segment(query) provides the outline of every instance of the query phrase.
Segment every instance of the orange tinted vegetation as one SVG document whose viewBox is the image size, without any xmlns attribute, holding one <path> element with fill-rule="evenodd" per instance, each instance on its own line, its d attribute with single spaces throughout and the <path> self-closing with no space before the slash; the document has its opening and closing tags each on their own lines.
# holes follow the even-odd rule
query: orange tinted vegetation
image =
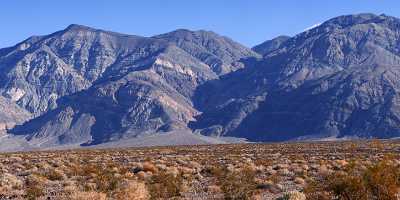
<svg viewBox="0 0 400 200">
<path fill-rule="evenodd" d="M 141 148 L 89 150 L 6 153 L 0 154 L 0 199 L 133 199 L 278 199 L 300 200 L 305 199 L 343 199 L 347 200 L 368 199 L 390 200 L 398 197 L 400 185 L 399 157 L 400 145 L 399 141 L 375 141 L 336 142 L 257 144 L 244 144 Z"/>
</svg>

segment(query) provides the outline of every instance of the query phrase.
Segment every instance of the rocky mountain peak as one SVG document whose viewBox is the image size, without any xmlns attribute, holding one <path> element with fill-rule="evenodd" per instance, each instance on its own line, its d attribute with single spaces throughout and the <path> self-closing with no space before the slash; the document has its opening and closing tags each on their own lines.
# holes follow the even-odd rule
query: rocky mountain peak
<svg viewBox="0 0 400 200">
<path fill-rule="evenodd" d="M 312 29 L 306 31 L 295 36 L 295 38 L 299 38 L 308 37 L 325 33 L 325 34 L 344 31 L 355 30 L 355 29 L 360 30 L 360 34 L 363 33 L 370 33 L 365 29 L 375 29 L 375 32 L 379 32 L 379 29 L 386 29 L 384 28 L 393 29 L 397 29 L 400 24 L 399 19 L 391 16 L 383 15 L 385 14 L 377 15 L 369 13 L 360 13 L 362 14 L 345 15 L 333 18 L 323 23 Z"/>
<path fill-rule="evenodd" d="M 76 24 L 71 24 L 65 29 L 63 30 L 68 31 L 81 31 L 79 30 L 84 31 L 82 30 L 88 31 L 92 31 L 99 30 L 88 26 L 87 26 Z"/>
<path fill-rule="evenodd" d="M 398 29 L 400 20 L 396 18 L 382 15 L 364 14 L 348 15 L 334 18 L 312 29 L 299 34 L 285 41 L 285 44 L 278 49 L 269 53 L 265 54 L 265 65 L 270 65 L 271 67 L 261 69 L 267 71 L 264 73 L 278 73 L 282 76 L 276 76 L 278 82 L 286 87 L 296 87 L 308 80 L 317 79 L 327 75 L 333 73 L 355 66 L 363 65 L 366 63 L 371 63 L 387 65 L 398 65 L 400 61 L 399 58 L 400 48 L 398 47 L 399 39 L 399 33 Z"/>
<path fill-rule="evenodd" d="M 32 119 L 9 131 L 26 139 L 29 144 L 44 147 L 62 145 L 89 145 L 179 130 L 192 131 L 207 135 L 244 137 L 256 141 L 278 141 L 305 138 L 371 137 L 388 138 L 400 136 L 400 83 L 400 20 L 386 15 L 358 14 L 337 17 L 293 37 L 281 36 L 250 49 L 228 38 L 209 31 L 194 31 L 181 29 L 152 37 L 133 36 L 77 25 L 72 25 L 61 31 L 49 35 L 31 38 L 13 47 L 0 50 L 0 108 L 0 129 L 7 130 L 16 124 Z M 13 115 L 4 112 L 18 113 Z"/>
<path fill-rule="evenodd" d="M 161 38 L 169 40 L 183 40 L 194 41 L 198 41 L 206 39 L 206 37 L 211 38 L 215 38 L 222 37 L 217 34 L 211 31 L 201 30 L 193 31 L 195 30 L 183 29 L 178 29 L 167 33 L 155 36 L 153 37 L 157 38 Z"/>
<path fill-rule="evenodd" d="M 13 133 L 22 134 L 33 132 L 27 139 L 35 141 L 47 140 L 46 145 L 53 145 L 62 143 L 87 142 L 91 138 L 91 144 L 144 134 L 146 132 L 154 132 L 185 127 L 188 122 L 198 113 L 192 102 L 193 94 L 197 87 L 207 81 L 217 79 L 221 73 L 214 71 L 218 66 L 223 71 L 229 72 L 245 66 L 240 60 L 256 53 L 227 38 L 210 32 L 200 31 L 179 30 L 157 37 L 143 37 L 122 34 L 73 24 L 61 31 L 42 37 L 38 40 L 30 39 L 24 49 L 15 49 L 11 56 L 0 58 L 0 68 L 9 68 L 0 72 L 4 82 L 0 86 L 0 93 L 17 105 L 33 114 L 35 118 L 15 129 Z"/>
<path fill-rule="evenodd" d="M 202 115 L 198 116 L 192 127 L 203 133 L 214 135 L 251 136 L 256 140 L 283 140 L 292 139 L 300 136 L 317 137 L 392 137 L 399 136 L 400 130 L 396 121 L 400 121 L 397 99 L 400 86 L 399 81 L 400 50 L 400 32 L 399 19 L 383 15 L 364 14 L 337 17 L 286 40 L 279 48 L 264 55 L 264 59 L 256 64 L 256 67 L 249 68 L 230 74 L 218 83 L 214 83 L 209 87 L 201 88 L 199 96 L 208 96 L 201 105 L 206 108 Z M 248 132 L 261 133 L 252 135 Z"/>
<path fill-rule="evenodd" d="M 271 52 L 280 48 L 283 43 L 290 39 L 290 37 L 288 36 L 282 35 L 275 38 L 266 41 L 261 44 L 255 46 L 251 49 L 258 53 L 262 55 L 265 55 Z"/>
<path fill-rule="evenodd" d="M 345 28 L 344 27 L 352 26 L 360 24 L 376 23 L 380 23 L 393 17 L 391 17 L 384 15 L 377 15 L 370 13 L 360 13 L 362 14 L 345 15 L 333 18 L 329 20 L 322 24 L 324 26 L 333 26 Z"/>
<path fill-rule="evenodd" d="M 242 63 L 238 62 L 241 59 L 252 57 L 260 57 L 257 53 L 246 47 L 224 36 L 219 35 L 213 32 L 201 30 L 199 31 L 192 31 L 184 29 L 178 29 L 178 30 L 155 36 L 153 38 L 165 40 L 174 44 L 211 67 L 212 70 L 218 75 L 223 75 L 230 72 L 235 71 L 244 67 Z"/>
</svg>

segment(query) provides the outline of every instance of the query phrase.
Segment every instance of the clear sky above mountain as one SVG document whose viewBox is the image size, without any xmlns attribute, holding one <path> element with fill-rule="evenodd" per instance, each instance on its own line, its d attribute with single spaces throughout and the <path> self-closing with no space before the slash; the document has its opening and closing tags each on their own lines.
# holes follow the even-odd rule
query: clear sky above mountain
<svg viewBox="0 0 400 200">
<path fill-rule="evenodd" d="M 303 1 L 293 0 L 281 0 L 277 1 L 269 0 L 114 0 L 68 0 L 63 1 L 45 0 L 26 1 L 20 0 L 1 1 L 0 8 L 1 25 L 0 38 L 0 47 L 10 46 L 25 39 L 30 36 L 48 34 L 63 29 L 70 24 L 78 24 L 135 35 L 150 36 L 174 30 L 180 28 L 185 28 L 195 30 L 201 29 L 210 30 L 229 37 L 248 46 L 252 46 L 279 35 L 294 35 L 314 25 L 336 16 L 342 15 L 368 12 L 378 14 L 384 13 L 391 16 L 400 17 L 400 0 L 334 0 L 330 1 L 312 0 Z"/>
</svg>

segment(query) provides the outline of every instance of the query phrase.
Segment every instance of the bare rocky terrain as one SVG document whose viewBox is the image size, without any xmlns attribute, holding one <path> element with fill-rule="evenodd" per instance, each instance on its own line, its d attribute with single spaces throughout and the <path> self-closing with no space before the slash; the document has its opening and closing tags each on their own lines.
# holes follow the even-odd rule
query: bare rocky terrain
<svg viewBox="0 0 400 200">
<path fill-rule="evenodd" d="M 149 144 L 140 138 L 147 137 L 157 145 L 169 140 L 173 144 L 194 144 L 196 139 L 201 145 L 206 141 L 217 141 L 222 137 L 244 138 L 251 142 L 269 142 L 273 141 L 365 139 L 377 138 L 384 139 L 400 137 L 399 83 L 400 51 L 400 19 L 391 16 L 370 14 L 356 14 L 336 17 L 292 37 L 282 36 L 265 42 L 250 49 L 226 37 L 210 31 L 194 31 L 182 29 L 151 37 L 129 35 L 73 24 L 62 30 L 48 35 L 31 37 L 12 47 L 0 49 L 0 129 L 2 133 L 0 144 L 2 150 L 16 150 L 82 147 L 111 144 L 127 146 L 126 141 L 131 141 L 132 145 Z M 154 137 L 176 132 L 190 133 L 180 141 L 160 137 L 158 142 Z"/>
</svg>

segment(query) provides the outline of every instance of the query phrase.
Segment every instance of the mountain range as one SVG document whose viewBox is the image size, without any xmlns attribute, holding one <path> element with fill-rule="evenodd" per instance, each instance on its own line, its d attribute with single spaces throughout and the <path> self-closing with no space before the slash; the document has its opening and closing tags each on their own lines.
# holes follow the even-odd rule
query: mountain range
<svg viewBox="0 0 400 200">
<path fill-rule="evenodd" d="M 358 14 L 336 17 L 292 37 L 281 36 L 265 42 L 250 49 L 228 38 L 209 31 L 193 31 L 181 29 L 169 33 L 148 37 L 129 35 L 96 29 L 80 25 L 70 25 L 65 29 L 46 36 L 33 36 L 12 47 L 0 49 L 0 130 L 2 134 L 0 140 L 0 150 L 39 149 L 45 148 L 94 146 L 110 144 L 117 146 L 123 142 L 124 146 L 137 144 L 138 139 L 145 145 L 184 144 L 182 137 L 191 144 L 200 143 L 222 143 L 238 137 L 257 142 L 318 139 L 376 138 L 395 138 L 400 136 L 400 19 L 386 15 Z M 143 142 L 146 138 L 152 138 L 150 142 Z M 170 142 L 160 143 L 157 139 Z"/>
</svg>

